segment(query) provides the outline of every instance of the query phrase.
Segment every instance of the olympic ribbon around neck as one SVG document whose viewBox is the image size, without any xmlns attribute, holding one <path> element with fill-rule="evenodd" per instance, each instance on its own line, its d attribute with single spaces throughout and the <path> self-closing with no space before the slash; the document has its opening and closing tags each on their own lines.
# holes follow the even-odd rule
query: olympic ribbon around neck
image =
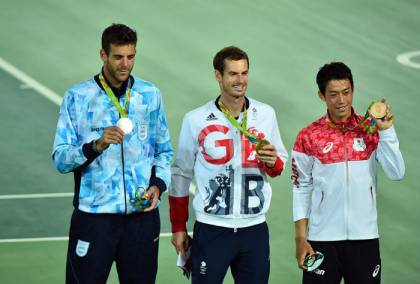
<svg viewBox="0 0 420 284">
<path fill-rule="evenodd" d="M 240 125 L 232 114 L 227 107 L 223 104 L 221 100 L 218 100 L 218 105 L 224 114 L 225 116 L 231 123 L 233 125 L 246 136 L 251 143 L 256 145 L 255 149 L 257 153 L 260 153 L 264 146 L 268 145 L 271 143 L 269 141 L 257 135 L 255 135 L 247 131 L 247 111 L 245 103 L 243 107 L 243 112 L 244 112 L 242 124 Z"/>
<path fill-rule="evenodd" d="M 231 124 L 245 135 L 251 143 L 255 144 L 259 143 L 258 142 L 261 138 L 247 131 L 247 110 L 245 105 L 244 103 L 243 112 L 244 112 L 242 124 L 239 124 L 238 122 L 229 110 L 221 101 L 222 100 L 218 100 L 218 105 L 227 119 L 231 122 Z"/>
<path fill-rule="evenodd" d="M 109 97 L 113 104 L 117 109 L 121 117 L 126 118 L 128 118 L 128 109 L 130 98 L 131 88 L 130 77 L 128 80 L 128 84 L 126 89 L 126 93 L 124 106 L 121 106 L 117 98 L 110 87 L 107 83 L 102 73 L 99 76 L 100 81 L 108 97 Z"/>
<path fill-rule="evenodd" d="M 367 109 L 366 113 L 362 120 L 355 126 L 350 128 L 345 127 L 343 128 L 337 125 L 327 116 L 326 120 L 329 126 L 333 128 L 339 128 L 343 130 L 344 131 L 351 131 L 359 127 L 368 134 L 373 134 L 377 131 L 376 120 L 373 118 L 369 119 L 370 116 L 369 113 L 370 108 L 375 104 L 375 102 L 371 102 Z"/>
</svg>

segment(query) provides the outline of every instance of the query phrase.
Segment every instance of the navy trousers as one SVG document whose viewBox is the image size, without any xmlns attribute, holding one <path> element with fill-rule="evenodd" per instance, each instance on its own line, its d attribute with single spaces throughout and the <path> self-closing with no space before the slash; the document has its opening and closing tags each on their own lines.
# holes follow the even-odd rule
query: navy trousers
<svg viewBox="0 0 420 284">
<path fill-rule="evenodd" d="M 192 266 L 192 284 L 215 284 L 222 283 L 229 267 L 231 268 L 232 275 L 236 283 L 245 284 L 263 284 L 268 283 L 270 269 L 269 248 L 269 234 L 266 222 L 257 225 L 244 228 L 235 229 L 222 227 L 196 222 L 194 226 L 194 231 L 191 254 Z"/>
<path fill-rule="evenodd" d="M 112 265 L 115 260 L 120 283 L 155 283 L 158 264 L 158 253 L 160 226 L 159 210 L 155 210 L 145 213 L 136 213 L 128 215 L 116 214 L 95 214 L 74 210 L 71 221 L 66 268 L 66 284 L 106 283 Z"/>
</svg>

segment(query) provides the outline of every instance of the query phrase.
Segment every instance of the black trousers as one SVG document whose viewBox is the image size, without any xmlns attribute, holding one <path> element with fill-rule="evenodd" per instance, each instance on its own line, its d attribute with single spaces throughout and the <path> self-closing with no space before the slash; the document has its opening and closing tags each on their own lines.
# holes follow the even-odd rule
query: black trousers
<svg viewBox="0 0 420 284">
<path fill-rule="evenodd" d="M 192 284 L 221 284 L 230 266 L 235 283 L 244 284 L 263 284 L 268 283 L 270 269 L 269 250 L 269 234 L 266 222 L 257 225 L 244 228 L 233 229 L 196 222 L 194 226 L 194 231 L 191 254 L 192 266 Z"/>
<path fill-rule="evenodd" d="M 118 214 L 95 214 L 74 210 L 71 221 L 67 258 L 66 273 L 66 283 L 77 284 L 93 283 L 97 284 L 106 283 L 112 265 L 115 260 L 120 283 L 155 283 L 158 265 L 158 252 L 160 228 L 159 210 L 155 209 L 151 212 L 126 215 Z"/>
<path fill-rule="evenodd" d="M 376 284 L 380 283 L 381 277 L 381 262 L 379 250 L 379 239 L 372 239 L 370 240 L 357 240 L 335 241 L 310 241 L 312 248 L 324 254 L 324 260 L 320 266 L 314 272 L 303 272 L 303 284 L 339 284 L 343 277 L 346 284 Z"/>
</svg>

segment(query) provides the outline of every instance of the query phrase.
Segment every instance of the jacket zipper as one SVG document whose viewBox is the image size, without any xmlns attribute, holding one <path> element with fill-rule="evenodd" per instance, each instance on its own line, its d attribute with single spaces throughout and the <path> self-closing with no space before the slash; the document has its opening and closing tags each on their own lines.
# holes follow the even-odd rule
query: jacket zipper
<svg viewBox="0 0 420 284">
<path fill-rule="evenodd" d="M 125 210 L 125 214 L 127 214 L 127 202 L 126 193 L 125 176 L 125 167 L 124 158 L 123 141 L 121 144 L 121 150 L 122 156 L 121 154 L 122 160 L 122 176 L 123 180 L 124 194 L 124 200 Z"/>
<path fill-rule="evenodd" d="M 348 156 L 346 144 L 346 132 L 343 132 L 343 138 L 345 161 L 345 174 L 346 184 L 345 191 L 346 189 L 345 208 L 345 225 L 346 235 L 346 239 L 348 239 L 349 233 L 349 195 L 350 197 L 349 189 L 349 175 L 348 160 Z"/>
<path fill-rule="evenodd" d="M 127 214 L 127 201 L 126 192 L 125 175 L 125 167 L 124 156 L 124 152 L 123 147 L 124 143 L 122 140 L 121 145 L 121 152 L 122 170 L 123 185 L 124 191 L 124 205 L 125 205 L 124 209 L 124 213 Z M 119 118 L 121 118 L 121 116 L 119 113 Z"/>
</svg>

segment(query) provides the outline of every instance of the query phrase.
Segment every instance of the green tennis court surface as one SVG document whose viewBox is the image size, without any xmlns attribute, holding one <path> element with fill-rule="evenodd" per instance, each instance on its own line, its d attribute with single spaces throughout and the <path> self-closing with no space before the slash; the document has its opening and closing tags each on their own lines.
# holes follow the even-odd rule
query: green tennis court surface
<svg viewBox="0 0 420 284">
<path fill-rule="evenodd" d="M 0 57 L 61 96 L 68 87 L 97 73 L 100 68 L 99 52 L 100 36 L 103 29 L 112 22 L 122 22 L 135 28 L 139 34 L 137 63 L 133 73 L 153 82 L 162 90 L 174 146 L 176 146 L 183 114 L 215 97 L 218 91 L 211 64 L 213 56 L 221 47 L 234 44 L 246 50 L 251 58 L 248 96 L 271 104 L 276 110 L 283 141 L 290 152 L 298 130 L 324 113 L 325 107 L 317 97 L 314 77 L 319 67 L 328 61 L 342 60 L 352 68 L 355 81 L 355 109 L 362 114 L 370 102 L 385 97 L 392 106 L 401 147 L 406 163 L 406 178 L 400 182 L 390 182 L 379 170 L 377 198 L 381 239 L 382 283 L 420 283 L 420 268 L 418 264 L 420 200 L 420 187 L 417 182 L 420 138 L 418 112 L 420 99 L 420 56 L 407 56 L 404 65 L 397 61 L 397 55 L 420 50 L 420 2 L 415 0 L 331 1 L 289 0 L 245 1 L 160 0 L 152 1 L 73 1 L 69 2 L 16 0 L 2 4 L 0 11 Z M 73 176 L 56 173 L 50 158 L 59 106 L 45 98 L 36 89 L 0 68 L 0 276 L 0 283 L 63 283 L 67 242 L 54 237 L 66 237 L 72 208 Z M 290 168 L 289 163 L 283 175 L 272 181 L 273 197 L 268 219 L 271 243 L 271 266 L 270 283 L 300 283 L 300 274 L 294 258 L 294 227 L 292 222 Z M 175 266 L 176 256 L 168 236 L 160 239 L 158 283 L 189 283 Z M 161 206 L 162 233 L 170 232 L 166 195 Z M 114 270 L 108 283 L 118 283 Z M 28 238 L 40 238 L 29 242 L 18 242 Z M 230 276 L 226 283 L 232 283 Z"/>
</svg>

